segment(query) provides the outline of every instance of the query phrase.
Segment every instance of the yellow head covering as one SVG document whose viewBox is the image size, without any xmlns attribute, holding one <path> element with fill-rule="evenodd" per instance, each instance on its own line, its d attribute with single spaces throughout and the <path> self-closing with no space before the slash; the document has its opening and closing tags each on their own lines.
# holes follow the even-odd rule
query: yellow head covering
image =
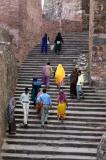
<svg viewBox="0 0 106 160">
<path fill-rule="evenodd" d="M 62 64 L 59 64 L 57 67 L 55 74 L 56 82 L 58 84 L 60 84 L 62 82 L 65 77 L 65 72 L 63 67 Z"/>
</svg>

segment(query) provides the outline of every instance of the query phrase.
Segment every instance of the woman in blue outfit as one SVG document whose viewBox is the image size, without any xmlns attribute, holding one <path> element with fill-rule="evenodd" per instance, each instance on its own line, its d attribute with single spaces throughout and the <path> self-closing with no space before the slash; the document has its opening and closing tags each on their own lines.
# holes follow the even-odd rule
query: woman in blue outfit
<svg viewBox="0 0 106 160">
<path fill-rule="evenodd" d="M 46 32 L 42 38 L 41 51 L 41 53 L 47 53 L 48 51 L 48 43 L 49 39 L 47 35 L 47 34 Z"/>
</svg>

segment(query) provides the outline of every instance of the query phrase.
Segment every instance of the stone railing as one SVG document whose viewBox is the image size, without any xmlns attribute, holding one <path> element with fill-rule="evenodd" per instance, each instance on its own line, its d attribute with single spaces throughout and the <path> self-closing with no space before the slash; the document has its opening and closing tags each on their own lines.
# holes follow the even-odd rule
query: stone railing
<svg viewBox="0 0 106 160">
<path fill-rule="evenodd" d="M 76 66 L 80 71 L 81 69 L 82 74 L 83 72 L 84 78 L 84 83 L 86 84 L 90 83 L 88 81 L 88 64 L 87 55 L 88 54 L 84 53 L 82 54 L 78 57 L 78 58 L 76 62 Z"/>
<path fill-rule="evenodd" d="M 102 138 L 99 145 L 98 144 L 97 153 L 97 160 L 106 160 L 106 132 L 102 137 Z"/>
</svg>

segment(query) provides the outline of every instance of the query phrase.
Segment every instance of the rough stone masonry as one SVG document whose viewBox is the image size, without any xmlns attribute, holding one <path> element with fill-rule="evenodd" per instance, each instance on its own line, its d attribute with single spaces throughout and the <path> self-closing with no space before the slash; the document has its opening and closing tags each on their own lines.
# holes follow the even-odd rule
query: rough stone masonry
<svg viewBox="0 0 106 160">
<path fill-rule="evenodd" d="M 77 32 L 81 32 L 82 30 L 82 0 L 50 0 L 46 0 L 44 1 L 43 18 L 43 32 L 47 32 L 50 36 L 50 37 L 54 37 L 57 33 L 57 32 L 62 31 L 62 33 Z"/>
<path fill-rule="evenodd" d="M 11 34 L 12 40 L 14 44 L 14 53 L 19 62 L 22 62 L 28 52 L 34 45 L 40 41 L 41 35 L 42 23 L 41 16 L 42 14 L 41 1 L 37 0 L 0 0 L 0 27 L 5 29 Z"/>
<path fill-rule="evenodd" d="M 12 96 L 15 89 L 16 79 L 16 64 L 14 55 L 12 51 L 11 44 L 11 38 L 8 33 L 7 31 L 0 29 L 0 148 L 3 141 L 3 138 L 5 134 L 6 124 L 6 109 L 8 101 L 10 97 L 11 96 Z"/>
</svg>

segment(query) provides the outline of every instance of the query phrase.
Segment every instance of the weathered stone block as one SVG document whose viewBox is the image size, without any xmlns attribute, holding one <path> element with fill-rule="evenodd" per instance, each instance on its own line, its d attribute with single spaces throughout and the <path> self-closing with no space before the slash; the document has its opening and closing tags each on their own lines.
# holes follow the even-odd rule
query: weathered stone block
<svg viewBox="0 0 106 160">
<path fill-rule="evenodd" d="M 13 95 L 15 89 L 16 79 L 16 62 L 14 56 L 14 54 L 12 52 L 11 43 L 11 39 L 7 31 L 0 29 L 0 147 L 1 147 L 3 140 L 4 134 L 5 136 L 6 122 L 6 109 L 8 101 L 11 95 Z"/>
<path fill-rule="evenodd" d="M 42 14 L 41 5 L 41 1 L 37 0 L 0 0 L 0 27 L 1 27 L 8 31 L 11 36 L 12 44 L 12 48 L 16 58 L 17 58 L 19 62 L 22 62 L 28 53 L 36 43 L 40 42 L 42 26 Z"/>
</svg>

